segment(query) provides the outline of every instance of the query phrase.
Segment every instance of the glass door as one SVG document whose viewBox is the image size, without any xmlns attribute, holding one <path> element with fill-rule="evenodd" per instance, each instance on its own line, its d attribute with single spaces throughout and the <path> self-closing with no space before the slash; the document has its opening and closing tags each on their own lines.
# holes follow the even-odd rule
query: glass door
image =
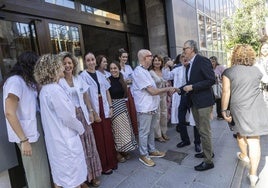
<svg viewBox="0 0 268 188">
<path fill-rule="evenodd" d="M 0 20 L 0 81 L 1 81 L 5 78 L 7 74 L 16 62 L 17 57 L 23 52 L 26 51 L 36 51 L 38 54 L 38 49 L 36 40 L 36 36 L 34 24 L 33 22 L 29 23 L 26 23 L 10 21 Z"/>
<path fill-rule="evenodd" d="M 67 23 L 56 23 L 51 21 L 51 23 L 49 20 L 48 24 L 50 36 L 50 44 L 52 49 L 52 53 L 57 54 L 64 51 L 67 51 L 75 55 L 78 59 L 79 64 L 78 67 L 78 71 L 84 70 L 83 69 L 83 60 L 82 53 L 83 55 L 82 48 L 80 26 Z"/>
</svg>

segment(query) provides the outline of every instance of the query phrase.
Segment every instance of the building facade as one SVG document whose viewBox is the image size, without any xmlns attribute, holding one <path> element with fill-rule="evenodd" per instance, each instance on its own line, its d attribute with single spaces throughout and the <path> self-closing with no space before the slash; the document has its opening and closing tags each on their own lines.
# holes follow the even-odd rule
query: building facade
<svg viewBox="0 0 268 188">
<path fill-rule="evenodd" d="M 214 55 L 218 57 L 221 63 L 225 64 L 226 59 L 226 55 L 223 48 L 223 36 L 221 30 L 222 19 L 234 12 L 236 5 L 235 0 L 117 0 L 96 0 L 94 1 L 82 0 L 2 0 L 0 2 L 0 83 L 7 75 L 7 74 L 16 62 L 16 59 L 21 52 L 28 50 L 36 51 L 38 54 L 53 53 L 58 53 L 62 51 L 69 51 L 75 54 L 78 58 L 80 63 L 78 68 L 83 69 L 83 55 L 87 52 L 92 52 L 96 55 L 105 54 L 109 61 L 117 59 L 117 52 L 119 48 L 125 48 L 129 53 L 129 63 L 134 68 L 137 64 L 137 53 L 139 49 L 144 48 L 150 49 L 153 54 L 158 54 L 164 56 L 169 56 L 174 59 L 182 50 L 183 43 L 190 38 L 198 41 L 201 53 L 206 56 Z M 9 172 L 12 187 L 21 187 L 26 181 L 18 182 L 17 173 L 23 173 L 18 151 L 14 144 L 8 143 L 7 138 L 3 110 L 2 89 L 1 87 L 0 128 L 0 173 Z M 16 176 L 16 182 L 13 181 Z"/>
</svg>

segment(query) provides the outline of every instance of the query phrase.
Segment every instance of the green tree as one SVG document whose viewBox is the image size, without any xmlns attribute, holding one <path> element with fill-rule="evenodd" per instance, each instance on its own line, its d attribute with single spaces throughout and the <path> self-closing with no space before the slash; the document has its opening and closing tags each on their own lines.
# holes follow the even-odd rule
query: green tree
<svg viewBox="0 0 268 188">
<path fill-rule="evenodd" d="M 264 36 L 263 32 L 265 27 L 265 17 L 267 17 L 267 8 L 265 5 L 265 0 L 241 0 L 241 7 L 237 8 L 233 15 L 223 20 L 224 43 L 224 45 L 227 51 L 233 48 L 237 44 L 250 44 L 257 51 L 262 39 Z"/>
</svg>

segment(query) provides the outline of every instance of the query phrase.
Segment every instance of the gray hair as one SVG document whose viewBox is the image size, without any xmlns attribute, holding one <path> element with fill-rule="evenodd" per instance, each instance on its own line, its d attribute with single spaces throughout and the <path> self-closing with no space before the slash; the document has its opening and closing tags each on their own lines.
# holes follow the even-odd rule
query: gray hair
<svg viewBox="0 0 268 188">
<path fill-rule="evenodd" d="M 144 57 L 148 54 L 146 53 L 150 53 L 150 51 L 146 49 L 140 49 L 137 54 L 138 58 L 139 63 L 140 62 L 144 60 Z"/>
<path fill-rule="evenodd" d="M 192 49 L 193 47 L 194 52 L 197 54 L 199 50 L 198 51 L 197 42 L 193 40 L 188 40 L 183 44 L 188 44 Z"/>
</svg>

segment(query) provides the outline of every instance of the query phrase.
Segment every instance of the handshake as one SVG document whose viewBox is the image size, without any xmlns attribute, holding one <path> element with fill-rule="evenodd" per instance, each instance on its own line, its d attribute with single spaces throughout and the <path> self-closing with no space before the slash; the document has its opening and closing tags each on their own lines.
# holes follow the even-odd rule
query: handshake
<svg viewBox="0 0 268 188">
<path fill-rule="evenodd" d="M 176 92 L 178 92 L 179 94 L 180 90 L 179 88 L 171 87 L 167 87 L 165 88 L 164 88 L 166 92 L 167 92 L 172 95 L 173 94 Z"/>
<path fill-rule="evenodd" d="M 175 93 L 176 92 L 179 94 L 183 93 L 187 93 L 193 90 L 193 89 L 192 85 L 186 85 L 182 88 L 183 90 L 182 92 L 180 88 L 171 87 L 167 87 L 165 88 L 167 93 L 168 91 L 171 95 Z"/>
</svg>

